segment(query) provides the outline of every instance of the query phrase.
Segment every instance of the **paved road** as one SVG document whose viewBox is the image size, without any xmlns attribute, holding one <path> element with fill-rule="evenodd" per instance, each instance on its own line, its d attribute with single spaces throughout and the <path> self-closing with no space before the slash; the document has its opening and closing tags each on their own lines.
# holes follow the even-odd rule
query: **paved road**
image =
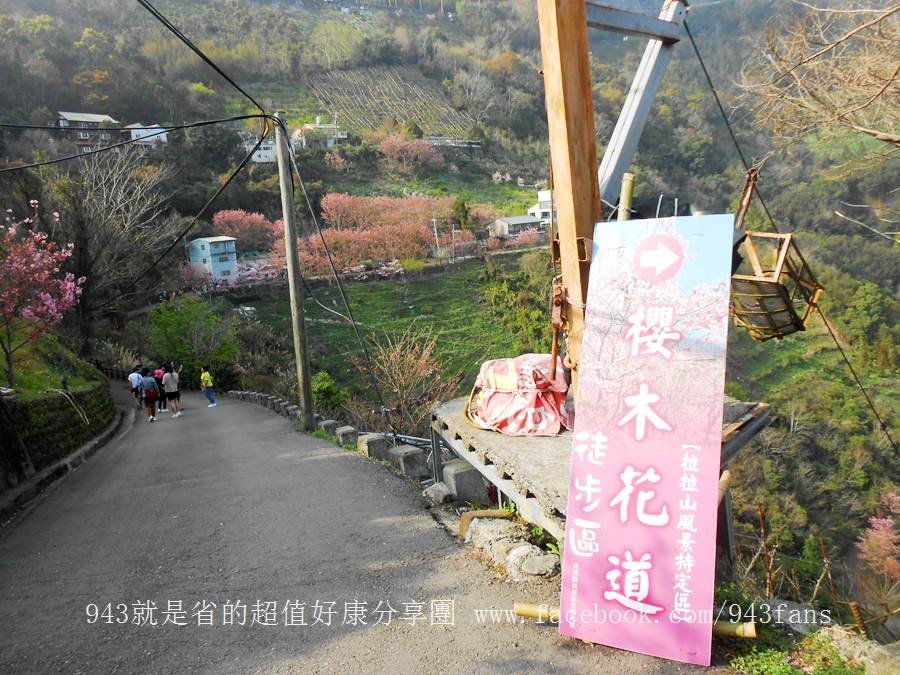
<svg viewBox="0 0 900 675">
<path fill-rule="evenodd" d="M 185 416 L 175 420 L 165 413 L 152 425 L 139 413 L 134 428 L 110 444 L 0 532 L 0 672 L 83 673 L 132 672 L 290 673 L 330 672 L 680 672 L 675 664 L 564 639 L 552 628 L 526 623 L 478 624 L 474 609 L 510 609 L 514 600 L 554 601 L 558 583 L 537 581 L 524 585 L 503 581 L 434 521 L 417 489 L 382 466 L 295 430 L 287 420 L 254 405 L 221 399 L 218 408 L 208 409 L 200 394 L 187 394 Z M 368 625 L 353 625 L 355 616 Z"/>
</svg>

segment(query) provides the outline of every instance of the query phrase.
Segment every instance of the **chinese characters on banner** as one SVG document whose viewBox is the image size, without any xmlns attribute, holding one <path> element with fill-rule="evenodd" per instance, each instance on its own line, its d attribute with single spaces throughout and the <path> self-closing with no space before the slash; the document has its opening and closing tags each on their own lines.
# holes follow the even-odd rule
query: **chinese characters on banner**
<svg viewBox="0 0 900 675">
<path fill-rule="evenodd" d="M 712 627 L 707 619 L 713 603 L 717 500 L 729 299 L 733 216 L 719 215 L 597 224 L 589 285 L 576 412 L 565 541 L 560 627 L 563 634 L 628 650 L 709 666 Z"/>
</svg>

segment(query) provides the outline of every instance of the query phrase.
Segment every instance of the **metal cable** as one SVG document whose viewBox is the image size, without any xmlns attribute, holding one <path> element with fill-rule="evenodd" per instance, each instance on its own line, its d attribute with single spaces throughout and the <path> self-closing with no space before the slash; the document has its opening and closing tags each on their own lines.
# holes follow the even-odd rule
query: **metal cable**
<svg viewBox="0 0 900 675">
<path fill-rule="evenodd" d="M 261 113 L 266 114 L 265 109 L 249 94 L 243 89 L 217 65 L 158 10 L 152 4 L 146 0 L 138 0 L 138 3 L 146 9 L 161 23 L 198 56 L 254 105 Z"/>
<path fill-rule="evenodd" d="M 887 426 L 878 412 L 871 398 L 862 383 L 853 366 L 821 308 L 817 306 L 816 308 L 827 330 L 851 373 L 856 384 L 866 400 L 867 404 L 894 451 L 898 450 L 897 446 L 890 434 Z M 684 26 L 707 82 L 712 92 L 721 115 L 743 164 L 747 172 L 751 168 L 742 150 L 719 97 L 718 93 L 706 67 L 701 54 L 692 35 L 687 22 L 684 22 Z M 756 194 L 775 232 L 780 234 L 774 219 L 757 187 Z"/>
<path fill-rule="evenodd" d="M 895 453 L 898 452 L 898 448 L 889 431 L 888 427 L 879 414 L 873 402 L 856 372 L 824 314 L 820 310 L 819 313 L 825 326 L 838 349 L 852 375 L 855 382 L 865 398 L 868 405 Z"/>
<path fill-rule="evenodd" d="M 147 275 L 195 226 L 201 216 L 224 191 L 249 162 L 266 137 L 262 135 L 255 145 L 247 154 L 226 180 L 208 200 L 192 219 L 188 225 L 164 251 L 140 274 L 131 281 L 125 288 L 132 289 L 136 286 L 137 282 Z M 114 303 L 122 297 L 119 296 L 95 307 L 94 312 Z"/>
<path fill-rule="evenodd" d="M 716 88 L 707 69 L 697 45 L 690 30 L 687 22 L 685 21 L 684 26 L 703 73 L 710 88 L 720 113 L 746 172 L 750 170 L 752 165 L 745 156 L 719 96 Z M 756 187 L 756 194 L 772 226 L 776 233 L 780 233 L 773 217 L 765 201 Z"/>
<path fill-rule="evenodd" d="M 0 122 L 0 129 L 43 130 L 48 131 L 67 132 L 76 131 L 82 128 L 56 125 L 36 125 L 16 123 L 6 123 Z M 262 114 L 252 114 L 229 117 L 216 120 L 210 120 L 209 123 L 214 123 L 228 121 L 234 121 L 251 118 L 261 118 Z M 191 124 L 184 125 L 155 125 L 155 127 L 137 127 L 143 129 L 155 128 L 163 131 L 176 130 L 189 127 Z M 87 130 L 110 131 L 130 131 L 136 128 L 132 126 L 112 126 L 110 127 L 101 127 Z"/>
<path fill-rule="evenodd" d="M 352 320 L 348 317 L 322 304 L 315 296 L 305 277 L 300 272 L 299 277 L 308 297 L 323 310 L 331 313 L 339 317 L 348 323 L 352 323 Z"/>
<path fill-rule="evenodd" d="M 101 147 L 85 152 L 37 162 L 0 169 L 0 174 L 10 172 L 24 170 L 80 159 L 136 143 L 166 133 L 170 130 L 179 130 L 205 126 L 238 120 L 265 118 L 264 115 L 255 114 L 237 116 L 212 120 L 206 120 L 175 127 L 162 128 L 158 131 L 139 138 L 131 139 Z"/>
<path fill-rule="evenodd" d="M 360 332 L 343 285 L 337 270 L 330 250 L 324 237 L 323 231 L 313 209 L 310 199 L 298 167 L 296 155 L 292 146 L 288 141 L 289 157 L 293 170 L 297 175 L 297 179 L 304 197 L 307 207 L 328 259 L 334 277 L 360 348 L 370 381 L 380 405 L 382 416 L 386 421 L 396 443 L 398 443 L 398 438 L 396 430 L 390 420 L 389 411 L 377 380 L 365 342 Z M 287 137 L 287 127 L 283 120 L 272 118 L 279 126 Z M 287 242 L 286 244 L 296 246 L 296 242 Z M 293 172 L 291 179 L 293 183 Z"/>
</svg>

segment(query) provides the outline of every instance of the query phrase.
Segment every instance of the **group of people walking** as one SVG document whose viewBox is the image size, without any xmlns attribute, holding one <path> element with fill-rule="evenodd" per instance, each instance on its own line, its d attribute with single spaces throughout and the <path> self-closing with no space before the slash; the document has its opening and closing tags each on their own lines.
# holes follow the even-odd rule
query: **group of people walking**
<svg viewBox="0 0 900 675">
<path fill-rule="evenodd" d="M 137 407 L 143 407 L 146 411 L 149 423 L 156 421 L 157 414 L 171 410 L 173 419 L 183 415 L 180 401 L 179 378 L 180 368 L 176 369 L 173 362 L 158 368 L 154 371 L 147 367 L 136 365 L 128 377 L 128 382 L 136 402 Z M 201 385 L 209 403 L 208 407 L 214 407 L 218 404 L 214 395 L 212 378 L 208 368 L 204 366 L 201 370 Z"/>
</svg>

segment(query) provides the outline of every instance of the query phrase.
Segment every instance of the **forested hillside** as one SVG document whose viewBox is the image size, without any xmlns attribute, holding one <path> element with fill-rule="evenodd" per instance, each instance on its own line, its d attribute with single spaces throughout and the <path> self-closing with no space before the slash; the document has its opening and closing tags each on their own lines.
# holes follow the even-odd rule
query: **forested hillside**
<svg viewBox="0 0 900 675">
<path fill-rule="evenodd" d="M 799 552 L 807 535 L 819 535 L 846 551 L 885 494 L 900 489 L 900 461 L 885 432 L 898 439 L 898 251 L 896 233 L 900 202 L 898 144 L 889 138 L 898 131 L 896 79 L 884 86 L 890 102 L 860 108 L 879 116 L 881 138 L 863 123 L 800 126 L 800 116 L 776 116 L 777 106 L 766 95 L 765 54 L 788 54 L 778 41 L 807 23 L 807 8 L 800 3 L 738 0 L 695 4 L 687 23 L 748 162 L 765 158 L 758 189 L 779 231 L 792 232 L 826 290 L 822 308 L 885 424 L 881 429 L 818 316 L 808 332 L 761 345 L 734 331 L 729 359 L 729 394 L 772 403 L 779 421 L 737 461 L 737 505 L 742 520 L 753 524 L 758 503 L 769 507 L 771 527 L 787 551 Z M 162 11 L 263 105 L 287 109 L 291 126 L 336 113 L 351 135 L 335 152 L 302 151 L 298 158 L 316 210 L 325 193 L 394 197 L 410 194 L 459 198 L 444 227 L 476 226 L 475 211 L 522 213 L 535 199 L 533 185 L 550 177 L 536 6 L 532 0 L 367 2 L 364 11 L 351 2 L 160 1 L 158 2 Z M 109 114 L 120 122 L 175 124 L 255 111 L 245 100 L 137 5 L 116 0 L 0 0 L 0 68 L 4 97 L 0 122 L 51 125 L 59 110 Z M 636 196 L 655 202 L 660 193 L 708 212 L 732 210 L 744 179 L 744 168 L 689 40 L 681 40 L 662 85 L 632 168 L 637 177 Z M 152 182 L 159 207 L 152 209 L 155 237 L 140 241 L 132 253 L 150 258 L 180 231 L 184 217 L 195 214 L 243 154 L 237 132 L 262 128 L 256 121 L 171 132 L 169 147 L 138 173 Z M 591 40 L 598 151 L 602 154 L 643 49 L 643 42 L 593 30 Z M 22 205 L 34 196 L 83 227 L 100 212 L 86 213 L 75 165 L 0 176 L 2 207 Z M 547 315 L 546 278 L 537 279 L 533 269 L 488 280 L 479 307 L 507 307 L 502 326 L 517 326 Z M 277 181 L 272 165 L 258 165 L 241 174 L 215 205 L 279 217 Z M 480 149 L 444 151 L 440 160 L 411 168 L 390 161 L 382 143 L 396 133 L 412 141 L 425 133 L 480 140 Z M 71 149 L 42 130 L 4 130 L 0 136 L 0 163 L 11 164 L 64 154 Z M 84 326 L 101 316 L 103 304 L 124 290 L 119 282 L 85 291 Z M 898 63 L 896 22 L 878 29 L 894 39 L 880 53 L 887 62 Z M 144 284 L 152 292 L 177 263 L 178 249 Z M 749 215 L 752 229 L 774 229 L 758 201 Z M 509 185 L 491 179 L 496 173 L 512 175 Z M 639 5 L 654 13 L 659 2 L 645 1 Z"/>
</svg>

